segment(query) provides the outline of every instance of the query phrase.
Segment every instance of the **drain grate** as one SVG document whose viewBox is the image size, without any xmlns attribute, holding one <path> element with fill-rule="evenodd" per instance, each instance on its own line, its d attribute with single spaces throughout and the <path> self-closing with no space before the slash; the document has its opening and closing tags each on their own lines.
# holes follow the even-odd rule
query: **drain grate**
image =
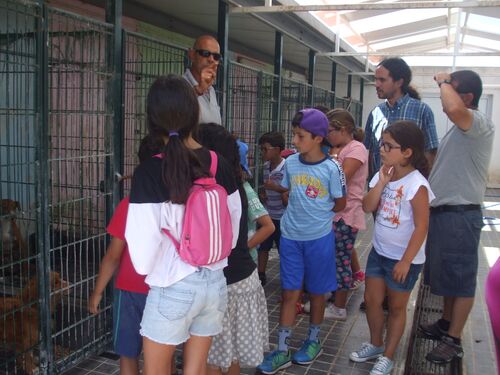
<svg viewBox="0 0 500 375">
<path fill-rule="evenodd" d="M 456 359 L 447 365 L 437 365 L 430 362 L 425 359 L 426 354 L 430 351 L 437 345 L 437 341 L 430 340 L 419 334 L 418 329 L 419 324 L 429 322 L 433 322 L 441 317 L 442 309 L 442 299 L 430 293 L 430 288 L 421 281 L 417 298 L 415 311 L 406 362 L 404 375 L 462 375 L 462 360 Z"/>
</svg>

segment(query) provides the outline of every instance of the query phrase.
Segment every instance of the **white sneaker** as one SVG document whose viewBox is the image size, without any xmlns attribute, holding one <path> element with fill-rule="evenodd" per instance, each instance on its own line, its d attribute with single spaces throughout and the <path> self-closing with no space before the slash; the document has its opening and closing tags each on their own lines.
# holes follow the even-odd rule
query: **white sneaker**
<svg viewBox="0 0 500 375">
<path fill-rule="evenodd" d="M 326 307 L 325 306 L 324 318 L 326 319 L 330 319 L 341 320 L 343 321 L 347 319 L 347 312 L 345 308 L 339 308 L 334 305 L 334 303 L 328 303 Z"/>
<path fill-rule="evenodd" d="M 390 359 L 384 356 L 380 356 L 377 360 L 375 364 L 370 372 L 370 375 L 389 375 L 391 372 L 394 366 L 394 362 Z"/>
</svg>

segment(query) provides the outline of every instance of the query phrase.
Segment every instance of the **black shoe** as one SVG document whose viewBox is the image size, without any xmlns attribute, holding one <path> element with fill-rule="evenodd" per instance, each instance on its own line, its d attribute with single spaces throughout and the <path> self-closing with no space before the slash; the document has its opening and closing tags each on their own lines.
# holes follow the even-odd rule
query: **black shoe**
<svg viewBox="0 0 500 375">
<path fill-rule="evenodd" d="M 447 330 L 443 330 L 439 325 L 437 321 L 433 323 L 421 324 L 420 324 L 418 328 L 419 332 L 426 338 L 433 340 L 441 340 L 448 332 Z"/>
<path fill-rule="evenodd" d="M 382 307 L 384 311 L 388 311 L 389 309 L 388 299 L 387 295 L 384 299 L 382 306 Z M 364 300 L 360 305 L 360 307 L 359 307 L 361 311 L 366 311 L 366 303 Z"/>
<path fill-rule="evenodd" d="M 265 286 L 267 282 L 267 280 L 266 273 L 264 272 L 258 272 L 259 279 L 261 283 L 262 286 Z"/>
<path fill-rule="evenodd" d="M 437 364 L 445 364 L 450 363 L 453 359 L 458 358 L 462 358 L 464 354 L 462 347 L 454 342 L 453 338 L 446 335 L 441 340 L 437 346 L 430 352 L 426 355 L 426 359 L 431 362 Z"/>
</svg>

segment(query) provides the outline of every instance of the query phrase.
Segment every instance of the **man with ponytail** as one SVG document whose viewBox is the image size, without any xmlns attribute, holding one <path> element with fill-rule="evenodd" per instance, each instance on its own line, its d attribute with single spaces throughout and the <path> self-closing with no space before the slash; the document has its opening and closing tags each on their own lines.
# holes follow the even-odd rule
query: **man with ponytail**
<svg viewBox="0 0 500 375">
<path fill-rule="evenodd" d="M 369 151 L 369 181 L 380 168 L 380 143 L 383 132 L 387 126 L 399 120 L 409 120 L 415 122 L 419 128 L 423 131 L 425 139 L 425 148 L 426 156 L 431 165 L 437 150 L 438 141 L 436 128 L 432 111 L 428 105 L 422 102 L 419 93 L 410 84 L 412 77 L 411 69 L 404 60 L 398 57 L 385 58 L 378 66 L 375 72 L 375 85 L 378 98 L 386 100 L 371 111 L 366 124 L 364 144 Z"/>
</svg>

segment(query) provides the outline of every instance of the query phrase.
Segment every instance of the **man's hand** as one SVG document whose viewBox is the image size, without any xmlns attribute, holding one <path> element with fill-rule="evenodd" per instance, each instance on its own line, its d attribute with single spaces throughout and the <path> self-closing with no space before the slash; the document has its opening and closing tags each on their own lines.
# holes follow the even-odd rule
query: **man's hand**
<svg viewBox="0 0 500 375">
<path fill-rule="evenodd" d="M 198 89 L 197 91 L 202 94 L 207 92 L 209 89 L 215 82 L 217 74 L 217 64 L 213 64 L 203 68 L 201 72 L 201 78 L 199 83 L 198 84 Z"/>
</svg>

